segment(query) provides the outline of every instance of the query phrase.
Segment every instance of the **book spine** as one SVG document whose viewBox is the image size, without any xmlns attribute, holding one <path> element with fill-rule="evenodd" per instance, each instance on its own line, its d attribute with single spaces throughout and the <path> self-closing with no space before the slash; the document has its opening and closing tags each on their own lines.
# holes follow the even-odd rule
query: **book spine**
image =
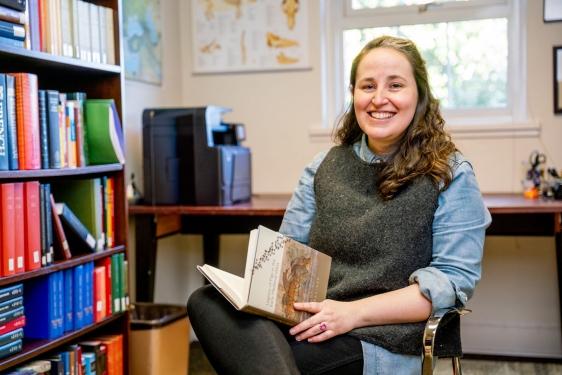
<svg viewBox="0 0 562 375">
<path fill-rule="evenodd" d="M 21 11 L 25 11 L 26 1 L 24 0 L 0 0 L 0 4 L 6 7 L 8 7 L 15 10 Z"/>
<path fill-rule="evenodd" d="M 111 278 L 112 300 L 111 300 L 113 312 L 114 314 L 121 312 L 121 288 L 120 284 L 121 280 L 120 271 L 121 268 L 119 264 L 119 259 L 118 254 L 113 254 L 111 257 Z"/>
<path fill-rule="evenodd" d="M 24 228 L 25 224 L 24 211 L 24 182 L 15 182 L 14 187 L 14 243 L 15 273 L 17 274 L 25 272 L 25 233 Z"/>
<path fill-rule="evenodd" d="M 46 90 L 38 90 L 38 96 L 39 102 L 38 106 L 39 112 L 40 139 L 40 145 L 41 167 L 43 169 L 49 169 L 50 165 L 49 158 L 48 129 L 47 118 L 47 107 Z"/>
<path fill-rule="evenodd" d="M 112 304 L 113 299 L 112 294 L 112 275 L 111 258 L 107 257 L 102 260 L 102 264 L 105 269 L 105 292 L 106 292 L 104 297 L 105 303 L 104 302 L 105 308 L 105 316 L 112 316 Z"/>
<path fill-rule="evenodd" d="M 73 57 L 72 40 L 72 30 L 70 9 L 69 0 L 60 0 L 61 37 L 62 43 L 62 56 Z"/>
<path fill-rule="evenodd" d="M 106 15 L 106 11 L 104 6 L 98 6 L 99 18 L 99 26 L 100 48 L 100 62 L 103 64 L 107 64 L 107 46 Z"/>
<path fill-rule="evenodd" d="M 51 185 L 48 183 L 45 184 L 45 217 L 46 239 L 47 261 L 47 265 L 52 265 L 54 261 L 53 233 L 52 218 L 52 211 L 50 202 L 51 190 Z"/>
<path fill-rule="evenodd" d="M 82 92 L 74 92 L 70 93 L 67 93 L 67 98 L 70 100 L 75 100 L 79 103 L 74 106 L 80 109 L 80 117 L 82 129 L 82 152 L 84 160 L 83 166 L 89 165 L 88 151 L 87 132 L 87 120 L 86 116 L 87 114 L 85 110 L 85 102 L 87 98 L 86 93 Z"/>
<path fill-rule="evenodd" d="M 0 170 L 9 170 L 7 132 L 7 120 L 8 116 L 7 101 L 7 97 L 6 76 L 0 72 Z"/>
<path fill-rule="evenodd" d="M 2 5 L 0 5 L 0 20 L 3 20 L 9 22 L 21 24 L 25 24 L 27 19 L 24 12 L 15 10 Z"/>
<path fill-rule="evenodd" d="M 0 314 L 0 325 L 2 325 L 9 322 L 21 317 L 24 316 L 24 308 L 23 306 L 11 311 L 10 311 Z"/>
<path fill-rule="evenodd" d="M 29 26 L 31 37 L 31 49 L 35 51 L 40 51 L 41 49 L 40 31 L 39 14 L 39 0 L 28 0 L 28 18 Z"/>
<path fill-rule="evenodd" d="M 57 203 L 56 208 L 57 212 L 67 225 L 72 229 L 75 234 L 81 238 L 88 247 L 91 252 L 95 252 L 96 247 L 96 243 L 93 237 L 87 229 L 71 210 L 70 210 L 66 204 L 62 203 Z"/>
<path fill-rule="evenodd" d="M 0 45 L 10 46 L 13 47 L 20 48 L 24 48 L 24 42 L 22 41 L 17 40 L 4 37 L 5 36 L 0 36 Z"/>
<path fill-rule="evenodd" d="M 22 351 L 22 340 L 20 339 L 0 347 L 0 359 L 2 359 L 9 356 Z"/>
<path fill-rule="evenodd" d="M 10 343 L 23 338 L 24 336 L 22 327 L 17 329 L 11 332 L 6 333 L 2 335 L 0 335 L 0 346 L 3 346 Z"/>
<path fill-rule="evenodd" d="M 101 63 L 100 50 L 100 34 L 99 21 L 98 6 L 95 4 L 89 3 L 90 42 L 92 54 L 92 62 L 97 63 Z"/>
<path fill-rule="evenodd" d="M 11 321 L 5 324 L 0 325 L 0 334 L 2 334 L 10 332 L 15 330 L 16 329 L 21 328 L 26 326 L 26 317 L 25 315 L 21 317 Z M 24 332 L 24 337 L 25 335 L 25 330 Z"/>
<path fill-rule="evenodd" d="M 114 65 L 116 64 L 115 51 L 115 37 L 114 32 L 115 28 L 114 23 L 113 9 L 109 8 L 105 8 L 106 16 L 106 29 L 107 51 L 107 63 Z"/>
<path fill-rule="evenodd" d="M 65 298 L 64 305 L 64 332 L 67 332 L 73 330 L 73 318 L 74 304 L 73 300 L 74 292 L 74 278 L 73 271 L 71 268 L 64 270 L 64 294 Z"/>
<path fill-rule="evenodd" d="M 47 116 L 49 147 L 49 154 L 50 168 L 58 169 L 61 168 L 61 143 L 60 141 L 61 133 L 59 129 L 59 112 L 58 108 L 59 104 L 59 92 L 55 90 L 46 90 L 47 102 Z"/>
<path fill-rule="evenodd" d="M 74 268 L 74 292 L 73 299 L 74 303 L 73 310 L 73 322 L 74 330 L 81 329 L 84 325 L 84 265 L 79 265 Z"/>
<path fill-rule="evenodd" d="M 30 271 L 41 267 L 41 222 L 39 182 L 37 181 L 26 181 L 24 184 L 24 237 L 25 259 L 25 270 Z"/>
<path fill-rule="evenodd" d="M 45 219 L 46 209 L 45 204 L 46 200 L 45 199 L 45 185 L 41 183 L 39 187 L 40 213 L 40 237 L 41 259 L 41 266 L 46 268 L 47 264 L 47 254 L 48 252 L 47 247 L 46 224 Z"/>
<path fill-rule="evenodd" d="M 15 84 L 15 78 L 10 75 L 6 75 L 6 91 L 7 93 L 6 97 L 8 114 L 7 119 L 7 141 L 8 147 L 9 169 L 12 170 L 19 170 L 19 164 L 18 142 L 17 129 L 16 107 Z"/>
<path fill-rule="evenodd" d="M 18 297 L 13 299 L 0 303 L 0 314 L 1 314 L 14 310 L 23 306 L 23 299 L 22 297 Z M 1 344 L 1 339 L 0 341 L 0 346 Z"/>
<path fill-rule="evenodd" d="M 108 223 L 108 228 L 106 236 L 109 238 L 107 242 L 109 248 L 113 248 L 115 245 L 115 180 L 112 176 L 107 179 L 107 190 L 108 188 L 107 195 L 108 205 L 107 209 Z"/>
<path fill-rule="evenodd" d="M 81 102 L 77 101 L 78 106 L 75 105 L 74 111 L 76 128 L 76 159 L 77 167 L 86 167 L 85 161 L 84 154 L 84 144 L 82 116 L 81 109 L 78 107 Z"/>
<path fill-rule="evenodd" d="M 85 295 L 84 314 L 84 319 L 86 324 L 90 324 L 94 322 L 94 267 L 93 262 L 86 263 L 84 268 L 85 274 L 84 281 L 85 279 L 84 297 Z"/>
<path fill-rule="evenodd" d="M 121 267 L 120 274 L 122 278 L 121 283 L 122 293 L 121 291 L 122 305 L 121 310 L 124 311 L 129 310 L 129 265 L 128 260 L 125 260 L 123 252 L 119 254 Z"/>
<path fill-rule="evenodd" d="M 63 271 L 59 271 L 55 273 L 56 275 L 56 279 L 57 287 L 56 291 L 57 305 L 57 310 L 56 314 L 57 322 L 57 336 L 62 336 L 64 333 L 64 278 Z"/>
<path fill-rule="evenodd" d="M 0 20 L 0 36 L 24 42 L 26 38 L 26 31 L 24 26 L 20 24 L 11 22 L 3 21 L 5 20 Z"/>
<path fill-rule="evenodd" d="M 68 154 L 68 168 L 77 168 L 76 142 L 76 129 L 74 107 L 74 101 L 66 101 L 65 105 L 66 127 L 67 142 Z"/>
<path fill-rule="evenodd" d="M 36 360 L 31 362 L 30 362 L 20 367 L 17 367 L 17 370 L 29 369 L 34 371 L 37 374 L 43 374 L 50 371 L 51 365 L 49 361 L 45 360 Z"/>
<path fill-rule="evenodd" d="M 13 286 L 0 289 L 0 302 L 2 302 L 23 296 L 23 284 L 16 284 L 18 285 L 13 285 Z"/>
<path fill-rule="evenodd" d="M 15 233 L 14 220 L 15 216 L 14 203 L 14 183 L 5 183 L 0 185 L 1 225 L 0 225 L 2 250 L 1 259 L 1 268 L 0 273 L 2 277 L 13 275 L 15 274 Z"/>
</svg>

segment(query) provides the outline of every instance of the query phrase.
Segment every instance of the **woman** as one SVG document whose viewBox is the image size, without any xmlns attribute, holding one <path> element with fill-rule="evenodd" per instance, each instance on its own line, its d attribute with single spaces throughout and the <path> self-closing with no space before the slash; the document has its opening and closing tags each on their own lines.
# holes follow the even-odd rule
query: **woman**
<svg viewBox="0 0 562 375">
<path fill-rule="evenodd" d="M 219 374 L 267 373 L 276 374 L 418 374 L 421 369 L 422 338 L 424 324 L 431 313 L 445 307 L 463 307 L 472 295 L 481 274 L 481 261 L 485 230 L 492 220 L 485 207 L 470 164 L 456 149 L 445 129 L 438 102 L 431 93 L 425 63 L 415 45 L 409 40 L 384 36 L 369 42 L 352 62 L 350 88 L 353 100 L 336 133 L 337 146 L 318 155 L 305 169 L 288 207 L 279 232 L 333 257 L 327 299 L 320 303 L 295 303 L 295 309 L 313 312 L 312 317 L 289 329 L 263 318 L 235 311 L 223 297 L 211 287 L 203 287 L 191 296 L 188 309 L 194 329 L 210 361 Z M 461 351 L 457 343 L 445 340 L 438 354 L 451 355 Z"/>
</svg>

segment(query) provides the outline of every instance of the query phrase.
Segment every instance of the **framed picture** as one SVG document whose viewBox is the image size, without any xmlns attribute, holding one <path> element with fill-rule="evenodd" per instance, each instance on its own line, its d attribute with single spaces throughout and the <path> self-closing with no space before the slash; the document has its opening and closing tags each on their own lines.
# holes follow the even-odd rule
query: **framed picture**
<svg viewBox="0 0 562 375">
<path fill-rule="evenodd" d="M 562 46 L 553 47 L 554 63 L 554 113 L 562 113 Z"/>
<path fill-rule="evenodd" d="M 543 5 L 543 20 L 546 24 L 546 22 L 562 22 L 562 0 L 544 0 Z"/>
</svg>

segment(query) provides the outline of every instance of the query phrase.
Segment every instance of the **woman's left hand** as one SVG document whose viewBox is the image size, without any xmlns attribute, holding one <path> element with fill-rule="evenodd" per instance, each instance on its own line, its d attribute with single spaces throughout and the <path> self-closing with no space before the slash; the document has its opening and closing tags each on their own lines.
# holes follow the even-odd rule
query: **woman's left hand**
<svg viewBox="0 0 562 375">
<path fill-rule="evenodd" d="M 305 311 L 315 314 L 313 316 L 297 325 L 290 330 L 291 335 L 296 335 L 296 341 L 307 340 L 312 343 L 321 342 L 338 335 L 346 333 L 355 328 L 354 312 L 352 306 L 353 302 L 342 302 L 327 299 L 321 302 L 294 303 L 294 309 Z"/>
</svg>

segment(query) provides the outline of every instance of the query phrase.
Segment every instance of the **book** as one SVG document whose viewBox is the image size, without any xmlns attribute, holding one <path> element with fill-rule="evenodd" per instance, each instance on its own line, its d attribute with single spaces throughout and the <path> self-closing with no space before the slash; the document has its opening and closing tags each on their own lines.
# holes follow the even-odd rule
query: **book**
<svg viewBox="0 0 562 375">
<path fill-rule="evenodd" d="M 69 149 L 69 139 L 67 119 L 66 110 L 66 95 L 59 92 L 59 99 L 58 97 L 59 105 L 59 120 L 60 132 L 61 140 L 60 138 L 61 156 L 61 164 L 62 168 L 69 168 L 69 157 L 68 153 Z"/>
<path fill-rule="evenodd" d="M 82 354 L 82 374 L 85 375 L 97 375 L 96 360 L 95 354 L 90 352 L 87 352 Z"/>
<path fill-rule="evenodd" d="M 90 45 L 93 63 L 101 63 L 100 38 L 100 31 L 98 7 L 96 4 L 90 3 L 89 4 L 90 32 Z"/>
<path fill-rule="evenodd" d="M 22 340 L 20 339 L 9 343 L 2 346 L 0 346 L 0 359 L 7 357 L 16 353 L 21 352 L 23 346 L 22 345 Z"/>
<path fill-rule="evenodd" d="M 39 12 L 39 0 L 28 0 L 28 12 L 29 32 L 31 39 L 31 50 L 37 51 L 41 51 L 40 27 Z"/>
<path fill-rule="evenodd" d="M 111 257 L 106 257 L 98 262 L 99 266 L 103 266 L 105 269 L 105 294 L 104 298 L 105 302 L 105 316 L 111 316 L 113 308 L 112 309 L 113 301 L 113 288 L 112 279 L 113 273 L 112 266 Z"/>
<path fill-rule="evenodd" d="M 26 319 L 25 315 L 23 316 L 18 318 L 4 324 L 0 325 L 0 335 L 6 333 L 11 332 L 19 328 L 25 327 L 26 323 Z M 25 336 L 25 332 L 24 330 L 24 334 Z"/>
<path fill-rule="evenodd" d="M 45 197 L 44 195 L 45 203 L 45 220 L 44 224 L 46 229 L 46 238 L 47 260 L 47 265 L 52 265 L 54 261 L 53 231 L 52 216 L 52 210 L 50 202 L 51 191 L 50 188 L 51 186 L 49 182 L 44 184 L 45 192 Z"/>
<path fill-rule="evenodd" d="M 0 5 L 0 20 L 2 20 L 14 23 L 23 24 L 27 23 L 27 18 L 24 11 L 18 11 L 14 9 L 6 7 L 7 6 Z"/>
<path fill-rule="evenodd" d="M 85 325 L 84 320 L 84 293 L 85 295 L 84 286 L 84 265 L 79 265 L 73 268 L 74 272 L 73 295 L 73 322 L 74 330 L 80 329 Z"/>
<path fill-rule="evenodd" d="M 22 297 L 24 288 L 23 289 L 23 284 L 19 283 L 21 284 L 12 285 L 12 286 L 0 289 L 0 302 L 4 302 L 15 298 Z"/>
<path fill-rule="evenodd" d="M 0 19 L 0 36 L 7 38 L 16 40 L 21 41 L 25 41 L 26 37 L 26 31 L 24 26 L 20 24 L 6 21 Z"/>
<path fill-rule="evenodd" d="M 25 370 L 29 369 L 33 370 L 37 374 L 42 374 L 51 370 L 51 365 L 50 361 L 46 360 L 35 360 L 16 368 L 18 370 Z"/>
<path fill-rule="evenodd" d="M 107 303 L 106 296 L 106 270 L 104 266 L 94 266 L 93 280 L 93 284 L 94 288 L 93 292 L 94 298 L 94 322 L 98 322 L 102 320 L 107 316 L 106 313 L 107 309 L 106 304 Z"/>
<path fill-rule="evenodd" d="M 24 182 L 14 182 L 14 249 L 15 269 L 15 273 L 17 274 L 25 272 L 25 243 L 24 228 L 25 224 L 24 209 Z"/>
<path fill-rule="evenodd" d="M 49 371 L 49 375 L 65 375 L 65 365 L 63 360 L 59 355 L 57 359 L 57 357 L 48 357 L 44 358 L 44 360 L 49 361 L 51 366 Z"/>
<path fill-rule="evenodd" d="M 106 22 L 106 10 L 103 6 L 99 6 L 98 10 L 99 20 L 99 27 L 100 49 L 100 59 L 102 64 L 107 64 L 107 42 L 106 27 L 107 29 Z"/>
<path fill-rule="evenodd" d="M 15 78 L 10 75 L 6 75 L 6 97 L 8 114 L 7 117 L 7 140 L 9 167 L 10 170 L 19 170 L 18 138 L 17 133 L 16 103 L 15 88 Z"/>
<path fill-rule="evenodd" d="M 72 268 L 68 268 L 63 271 L 64 285 L 64 323 L 63 321 L 64 332 L 68 332 L 74 330 L 73 323 L 74 301 L 74 272 Z"/>
<path fill-rule="evenodd" d="M 76 101 L 75 106 L 75 110 L 77 109 L 80 114 L 76 115 L 77 137 L 78 137 L 81 132 L 81 139 L 79 140 L 77 139 L 77 143 L 81 143 L 80 149 L 81 153 L 78 158 L 81 159 L 81 166 L 85 166 L 89 164 L 88 159 L 87 127 L 87 122 L 85 110 L 84 106 L 88 95 L 84 92 L 71 92 L 67 94 L 67 99 Z"/>
<path fill-rule="evenodd" d="M 72 17 L 70 5 L 70 0 L 60 0 L 61 37 L 62 43 L 62 55 L 69 57 L 74 57 L 73 45 L 72 36 Z"/>
<path fill-rule="evenodd" d="M 48 140 L 49 156 L 50 168 L 57 169 L 61 168 L 61 132 L 59 128 L 59 112 L 58 108 L 59 104 L 59 92 L 56 90 L 46 90 L 47 106 L 47 122 Z"/>
<path fill-rule="evenodd" d="M 82 240 L 80 243 L 83 245 L 78 249 L 72 247 L 72 242 L 68 244 L 72 251 L 80 250 L 81 249 L 85 249 L 89 252 L 96 252 L 96 241 L 89 231 L 73 212 L 69 208 L 65 203 L 56 203 L 55 206 L 56 212 L 62 220 L 67 226 L 76 236 Z M 75 242 L 76 246 L 79 243 Z"/>
<path fill-rule="evenodd" d="M 73 153 L 75 154 L 76 164 L 77 167 L 82 167 L 86 166 L 84 155 L 84 134 L 82 110 L 82 102 L 79 100 L 69 100 L 67 101 L 67 105 L 73 107 L 74 115 L 73 113 L 75 136 Z"/>
<path fill-rule="evenodd" d="M 0 0 L 0 5 L 11 8 L 12 9 L 24 12 L 26 8 L 26 0 Z"/>
<path fill-rule="evenodd" d="M 84 61 L 91 62 L 92 60 L 91 54 L 90 37 L 90 25 L 89 6 L 87 2 L 82 1 L 78 1 L 78 30 L 80 49 L 80 59 Z"/>
<path fill-rule="evenodd" d="M 123 336 L 120 334 L 116 334 L 114 335 L 107 335 L 97 336 L 93 337 L 93 340 L 97 340 L 106 345 L 107 347 L 107 365 L 108 375 L 123 375 Z"/>
<path fill-rule="evenodd" d="M 88 124 L 88 150 L 90 164 L 102 164 L 119 163 L 124 164 L 125 160 L 125 154 L 123 134 L 120 120 L 113 99 L 87 99 L 85 106 Z"/>
<path fill-rule="evenodd" d="M 106 182 L 105 195 L 105 203 L 106 201 L 105 210 L 106 215 L 104 215 L 106 224 L 105 227 L 106 228 L 105 232 L 106 242 L 107 248 L 113 248 L 115 245 L 115 211 L 114 207 L 115 203 L 115 193 L 114 191 L 115 181 L 113 177 L 108 177 Z"/>
<path fill-rule="evenodd" d="M 2 183 L 0 187 L 0 241 L 2 251 L 0 256 L 1 260 L 0 275 L 3 277 L 13 275 L 15 274 L 15 233 L 14 220 L 15 216 L 14 201 L 14 183 Z"/>
<path fill-rule="evenodd" d="M 70 10 L 69 10 L 71 21 L 72 43 L 72 48 L 73 52 L 72 57 L 80 59 L 80 42 L 79 29 L 78 6 L 78 0 L 70 0 L 69 4 Z"/>
<path fill-rule="evenodd" d="M 101 345 L 102 345 L 101 341 L 95 340 L 90 340 L 86 341 L 81 341 L 77 343 L 82 349 L 82 356 L 92 354 L 95 361 L 96 366 L 96 370 L 95 375 L 102 375 L 106 371 L 107 365 L 107 360 L 106 356 L 102 355 L 101 350 Z"/>
<path fill-rule="evenodd" d="M 114 32 L 115 28 L 114 21 L 113 9 L 108 7 L 104 8 L 106 15 L 106 35 L 105 35 L 107 43 L 107 64 L 116 65 L 115 50 L 115 37 Z"/>
<path fill-rule="evenodd" d="M 110 300 L 112 304 L 112 310 L 114 314 L 121 312 L 121 295 L 122 291 L 121 286 L 121 282 L 122 276 L 120 275 L 121 269 L 119 255 L 114 253 L 111 257 L 111 294 L 112 300 Z"/>
<path fill-rule="evenodd" d="M 0 303 L 0 314 L 1 314 L 14 310 L 23 306 L 23 298 L 21 297 L 17 297 Z M 1 339 L 0 341 L 0 345 L 2 343 Z"/>
<path fill-rule="evenodd" d="M 40 145 L 39 122 L 38 97 L 38 80 L 37 75 L 29 73 L 10 73 L 8 74 L 15 77 L 16 116 L 18 140 L 18 145 L 19 167 L 24 170 L 33 170 L 41 168 L 40 159 Z"/>
<path fill-rule="evenodd" d="M 0 314 L 0 325 L 2 325 L 12 321 L 23 316 L 24 316 L 24 306 L 19 307 L 19 308 L 9 311 Z"/>
<path fill-rule="evenodd" d="M 25 46 L 24 41 L 21 41 L 14 39 L 7 38 L 3 36 L 0 36 L 0 45 L 11 46 L 11 47 L 22 48 Z"/>
<path fill-rule="evenodd" d="M 75 120 L 74 101 L 70 101 L 66 100 L 64 105 L 65 107 L 66 127 L 67 147 L 68 163 L 68 168 L 77 168 L 76 138 L 76 125 Z"/>
<path fill-rule="evenodd" d="M 63 271 L 55 271 L 56 279 L 56 294 L 57 302 L 56 306 L 57 310 L 55 315 L 57 322 L 57 337 L 63 336 L 64 332 L 64 276 Z"/>
<path fill-rule="evenodd" d="M 37 181 L 26 181 L 24 184 L 24 233 L 25 263 L 25 270 L 30 271 L 41 267 L 41 251 L 40 224 L 41 226 L 40 209 L 39 182 Z"/>
<path fill-rule="evenodd" d="M 57 272 L 38 277 L 27 281 L 24 293 L 24 305 L 26 309 L 25 315 L 27 323 L 24 329 L 25 338 L 52 339 L 59 336 L 58 319 L 59 312 L 58 307 L 58 281 Z"/>
<path fill-rule="evenodd" d="M 293 302 L 319 302 L 325 299 L 326 295 L 331 262 L 331 257 L 260 225 L 257 230 L 252 230 L 250 236 L 244 278 L 229 273 L 208 265 L 198 266 L 199 270 L 236 309 L 247 312 L 265 316 L 273 320 L 290 325 L 295 325 L 311 316 L 309 312 L 294 310 Z"/>
<path fill-rule="evenodd" d="M 10 332 L 0 335 L 0 346 L 2 346 L 23 338 L 24 336 L 23 328 L 19 328 Z"/>
<path fill-rule="evenodd" d="M 7 122 L 8 114 L 7 101 L 7 97 L 6 76 L 0 72 L 0 170 L 4 171 L 9 169 L 9 161 L 7 135 Z"/>
<path fill-rule="evenodd" d="M 42 267 L 47 267 L 47 252 L 48 254 L 47 245 L 47 240 L 45 220 L 46 210 L 45 188 L 45 184 L 40 184 L 39 189 L 40 213 L 40 218 L 41 222 L 40 227 L 40 233 L 41 255 L 41 263 Z"/>
<path fill-rule="evenodd" d="M 55 232 L 54 239 L 56 239 L 54 248 L 57 250 L 57 258 L 66 260 L 71 259 L 72 255 L 60 217 L 57 212 L 56 208 L 56 204 L 54 198 L 52 194 L 50 194 L 50 202 L 52 215 L 53 231 Z"/>
<path fill-rule="evenodd" d="M 129 265 L 128 260 L 124 260 L 124 253 L 119 254 L 121 268 L 120 271 L 121 281 L 120 279 L 121 285 L 121 289 L 122 289 L 121 293 L 122 305 L 121 310 L 124 311 L 129 310 L 129 301 L 130 303 L 129 296 Z"/>
<path fill-rule="evenodd" d="M 49 158 L 49 153 L 47 113 L 47 99 L 45 90 L 38 90 L 38 100 L 39 117 L 40 139 L 40 145 L 41 167 L 43 169 L 49 169 L 50 165 Z"/>
</svg>

